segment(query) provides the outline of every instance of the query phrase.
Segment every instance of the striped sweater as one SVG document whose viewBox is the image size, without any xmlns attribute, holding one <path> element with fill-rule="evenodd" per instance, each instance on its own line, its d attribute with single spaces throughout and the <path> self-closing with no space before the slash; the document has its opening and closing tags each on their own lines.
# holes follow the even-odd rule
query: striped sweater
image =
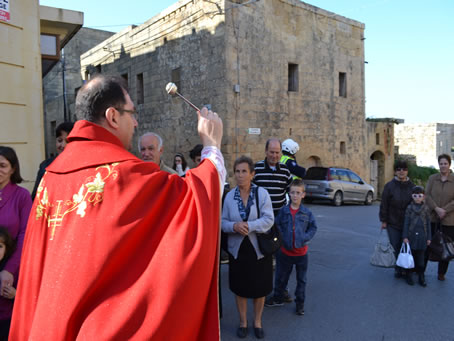
<svg viewBox="0 0 454 341">
<path fill-rule="evenodd" d="M 276 170 L 271 169 L 265 159 L 256 163 L 255 166 L 255 174 L 253 182 L 257 185 L 266 189 L 270 195 L 275 216 L 276 216 L 278 212 L 286 203 L 285 195 L 292 180 L 291 173 L 285 164 L 279 163 L 276 166 Z"/>
</svg>

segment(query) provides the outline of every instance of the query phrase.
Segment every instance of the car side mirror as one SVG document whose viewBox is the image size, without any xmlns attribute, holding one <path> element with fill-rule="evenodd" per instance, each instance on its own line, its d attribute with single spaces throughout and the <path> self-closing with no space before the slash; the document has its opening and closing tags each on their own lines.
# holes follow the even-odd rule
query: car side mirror
<svg viewBox="0 0 454 341">
<path fill-rule="evenodd" d="M 360 179 L 359 184 L 363 185 L 365 183 L 361 180 Z"/>
</svg>

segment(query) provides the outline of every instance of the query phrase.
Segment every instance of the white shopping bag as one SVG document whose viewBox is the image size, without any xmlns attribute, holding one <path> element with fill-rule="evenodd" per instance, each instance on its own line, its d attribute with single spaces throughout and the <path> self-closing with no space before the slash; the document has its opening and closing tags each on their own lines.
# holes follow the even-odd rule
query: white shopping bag
<svg viewBox="0 0 454 341">
<path fill-rule="evenodd" d="M 414 260 L 411 252 L 409 243 L 402 243 L 402 245 L 396 263 L 397 266 L 407 269 L 411 269 L 414 268 Z"/>
</svg>

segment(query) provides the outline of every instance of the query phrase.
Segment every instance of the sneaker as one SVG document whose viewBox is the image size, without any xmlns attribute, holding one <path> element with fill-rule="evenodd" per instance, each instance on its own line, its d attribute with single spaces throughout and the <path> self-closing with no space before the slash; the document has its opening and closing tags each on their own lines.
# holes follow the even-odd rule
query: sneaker
<svg viewBox="0 0 454 341">
<path fill-rule="evenodd" d="M 296 303 L 296 314 L 298 315 L 302 315 L 300 316 L 304 315 L 304 303 Z"/>
<path fill-rule="evenodd" d="M 282 306 L 284 305 L 284 301 L 280 300 L 277 300 L 274 296 L 270 296 L 266 298 L 264 306 L 271 307 Z"/>
<path fill-rule="evenodd" d="M 292 298 L 289 294 L 287 290 L 284 293 L 284 301 L 285 303 L 289 303 L 293 302 L 293 299 Z"/>
</svg>

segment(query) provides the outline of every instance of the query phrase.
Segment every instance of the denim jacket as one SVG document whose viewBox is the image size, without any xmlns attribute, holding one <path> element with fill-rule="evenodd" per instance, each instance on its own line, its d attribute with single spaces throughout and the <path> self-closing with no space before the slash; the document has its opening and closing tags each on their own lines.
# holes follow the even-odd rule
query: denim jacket
<svg viewBox="0 0 454 341">
<path fill-rule="evenodd" d="M 295 216 L 295 224 L 293 224 L 293 219 L 290 210 L 290 206 L 286 204 L 279 212 L 276 218 L 276 225 L 282 235 L 283 246 L 288 250 L 293 250 L 293 226 L 295 226 L 295 248 L 300 248 L 306 245 L 315 235 L 317 228 L 314 216 L 310 210 L 301 205 Z"/>
</svg>

